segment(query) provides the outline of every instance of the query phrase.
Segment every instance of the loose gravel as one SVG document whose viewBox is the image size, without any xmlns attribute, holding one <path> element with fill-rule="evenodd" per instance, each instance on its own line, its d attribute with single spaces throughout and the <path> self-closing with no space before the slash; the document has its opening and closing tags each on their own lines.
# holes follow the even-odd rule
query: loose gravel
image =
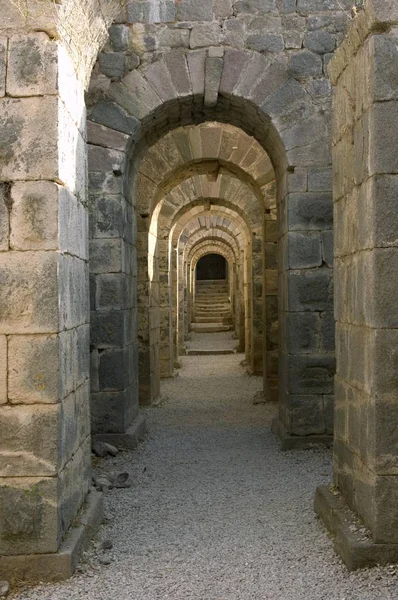
<svg viewBox="0 0 398 600">
<path fill-rule="evenodd" d="M 97 471 L 129 470 L 133 483 L 130 489 L 112 490 L 105 495 L 106 522 L 76 575 L 69 581 L 55 585 L 44 585 L 21 592 L 13 597 L 22 600 L 152 600 L 159 599 L 188 600 L 381 600 L 398 598 L 398 587 L 395 567 L 377 568 L 350 574 L 333 551 L 332 544 L 313 513 L 312 504 L 316 485 L 331 481 L 331 455 L 327 450 L 281 452 L 270 430 L 270 423 L 275 413 L 275 406 L 253 405 L 253 397 L 261 388 L 261 378 L 248 376 L 240 365 L 242 355 L 184 357 L 179 377 L 164 382 L 162 388 L 164 399 L 159 406 L 145 410 L 150 433 L 136 451 L 100 461 Z"/>
</svg>

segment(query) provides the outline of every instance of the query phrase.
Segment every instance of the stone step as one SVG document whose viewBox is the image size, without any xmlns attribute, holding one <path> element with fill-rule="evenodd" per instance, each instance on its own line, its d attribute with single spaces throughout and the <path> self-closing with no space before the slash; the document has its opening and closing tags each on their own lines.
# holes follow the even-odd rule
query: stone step
<svg viewBox="0 0 398 600">
<path fill-rule="evenodd" d="M 193 349 L 187 349 L 186 354 L 189 355 L 193 356 L 210 355 L 224 355 L 235 354 L 237 350 L 231 349 L 197 349 L 191 348 Z"/>
<path fill-rule="evenodd" d="M 207 323 L 205 322 L 212 323 L 223 322 L 227 320 L 228 322 L 232 322 L 232 321 L 231 317 L 222 317 L 218 315 L 213 317 L 207 315 L 202 317 L 200 316 L 196 316 L 195 318 L 195 322 L 198 323 Z"/>
<path fill-rule="evenodd" d="M 192 331 L 200 333 L 212 333 L 219 332 L 228 331 L 232 330 L 232 325 L 225 325 L 221 323 L 191 323 L 191 327 Z"/>
</svg>

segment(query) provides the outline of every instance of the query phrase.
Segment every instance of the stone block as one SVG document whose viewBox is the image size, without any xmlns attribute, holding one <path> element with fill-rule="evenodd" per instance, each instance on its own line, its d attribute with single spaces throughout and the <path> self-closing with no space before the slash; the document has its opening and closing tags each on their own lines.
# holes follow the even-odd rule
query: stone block
<svg viewBox="0 0 398 600">
<path fill-rule="evenodd" d="M 0 100 L 0 169 L 3 178 L 8 180 L 45 179 L 53 179 L 58 173 L 58 102 L 56 97 L 43 97 L 13 98 L 5 97 Z"/>
<path fill-rule="evenodd" d="M 276 0 L 240 0 L 234 3 L 234 12 L 239 15 L 240 14 L 248 14 L 265 13 L 276 12 Z"/>
<path fill-rule="evenodd" d="M 167 47 L 172 48 L 176 48 L 180 47 L 189 48 L 189 41 L 190 31 L 187 29 L 169 28 L 165 28 L 159 32 L 159 42 L 161 47 L 163 48 Z"/>
<path fill-rule="evenodd" d="M 195 48 L 211 46 L 216 45 L 220 42 L 221 33 L 221 29 L 219 23 L 208 23 L 204 24 L 196 25 L 191 29 L 190 40 L 190 48 Z"/>
<path fill-rule="evenodd" d="M 123 173 L 124 171 L 125 153 L 113 149 L 96 146 L 89 144 L 88 147 L 88 167 L 90 171 L 106 172 L 113 171 L 111 172 Z"/>
<path fill-rule="evenodd" d="M 118 273 L 123 271 L 124 263 L 124 247 L 123 240 L 119 239 L 95 239 L 90 241 L 90 271 L 93 273 Z"/>
<path fill-rule="evenodd" d="M 287 313 L 285 327 L 285 340 L 284 338 L 285 349 L 288 354 L 311 354 L 316 353 L 319 349 L 319 338 L 320 318 L 318 313 L 298 312 L 296 313 Z"/>
<path fill-rule="evenodd" d="M 58 186 L 52 182 L 44 181 L 33 181 L 31 182 L 18 182 L 13 185 L 11 196 L 12 207 L 10 213 L 10 248 L 16 250 L 58 250 Z"/>
<path fill-rule="evenodd" d="M 127 338 L 128 319 L 125 311 L 117 310 L 111 310 L 107 311 L 96 311 L 91 313 L 91 346 L 102 349 L 109 348 L 120 348 L 125 345 Z"/>
<path fill-rule="evenodd" d="M 233 49 L 227 49 L 224 56 L 224 64 L 220 87 L 220 92 L 229 94 L 233 91 L 241 76 L 244 68 L 249 59 L 250 55 L 246 52 Z"/>
<path fill-rule="evenodd" d="M 158 95 L 161 98 L 165 101 L 174 99 L 176 95 L 176 92 L 172 83 L 170 74 L 167 68 L 165 61 L 161 60 L 157 60 L 147 66 L 145 73 L 147 79 Z"/>
<path fill-rule="evenodd" d="M 233 12 L 232 5 L 232 0 L 216 0 L 215 4 L 214 5 L 214 16 L 217 18 L 225 18 L 231 16 L 232 16 Z"/>
<path fill-rule="evenodd" d="M 8 52 L 7 78 L 6 87 L 8 95 L 20 97 L 25 96 L 37 96 L 57 94 L 58 62 L 58 46 L 56 41 L 43 32 L 38 31 L 21 35 L 12 36 L 9 41 Z"/>
<path fill-rule="evenodd" d="M 59 476 L 59 488 L 60 492 L 59 511 L 59 517 L 62 529 L 62 534 L 65 534 L 73 521 L 79 513 L 85 500 L 91 500 L 86 498 L 91 482 L 91 445 L 90 438 L 87 437 L 72 458 L 61 472 Z"/>
<path fill-rule="evenodd" d="M 187 55 L 187 60 L 190 78 L 192 85 L 192 89 L 194 96 L 204 96 L 205 68 L 205 64 L 206 54 L 205 50 L 199 50 L 197 51 L 189 52 Z"/>
<path fill-rule="evenodd" d="M 91 402 L 92 430 L 94 434 L 101 433 L 125 433 L 127 429 L 138 413 L 138 400 L 137 387 L 135 384 L 130 386 L 126 390 L 113 392 L 101 392 L 91 394 Z"/>
<path fill-rule="evenodd" d="M 333 183 L 332 180 L 332 167 L 310 167 L 308 171 L 308 191 L 313 192 L 331 192 Z"/>
<path fill-rule="evenodd" d="M 111 85 L 109 92 L 109 97 L 122 107 L 126 111 L 140 121 L 151 113 L 150 112 L 157 108 L 161 103 L 160 99 L 144 77 L 139 71 L 135 70 L 126 75 L 123 79 L 123 82 L 118 82 Z"/>
<path fill-rule="evenodd" d="M 58 255 L 54 252 L 14 252 L 0 253 L 0 333 L 11 334 L 16 334 L 57 332 L 59 328 L 58 311 Z"/>
<path fill-rule="evenodd" d="M 322 30 L 315 30 L 307 33 L 304 39 L 304 46 L 309 50 L 318 54 L 323 54 L 330 53 L 334 52 L 336 45 L 336 39 L 334 35 L 326 31 Z"/>
<path fill-rule="evenodd" d="M 45 405 L 36 404 L 31 406 L 21 405 L 16 406 L 4 405 L 0 407 L 0 471 L 1 477 L 13 476 L 18 477 L 47 476 L 54 476 L 57 472 L 59 456 L 58 446 L 59 442 L 59 404 Z M 14 435 L 17 430 L 19 435 Z"/>
<path fill-rule="evenodd" d="M 335 348 L 335 324 L 334 315 L 332 311 L 326 311 L 321 313 L 320 314 L 320 349 L 325 352 L 333 352 Z"/>
<path fill-rule="evenodd" d="M 170 52 L 165 54 L 164 57 L 173 85 L 179 97 L 189 95 L 191 92 L 191 81 L 189 77 L 188 66 L 185 54 L 182 49 L 175 49 Z"/>
<path fill-rule="evenodd" d="M 210 108 L 216 106 L 217 102 L 223 68 L 223 59 L 216 57 L 208 57 L 206 60 L 205 83 L 205 97 L 204 101 L 205 105 Z"/>
<path fill-rule="evenodd" d="M 329 394 L 333 393 L 334 386 L 335 360 L 333 355 L 317 354 L 309 355 L 291 355 L 288 357 L 289 379 L 289 391 L 294 394 Z M 320 406 L 320 409 L 324 407 Z"/>
<path fill-rule="evenodd" d="M 277 33 L 253 33 L 246 36 L 246 46 L 250 49 L 259 52 L 271 52 L 276 53 L 280 52 L 284 50 L 284 40 L 282 35 Z"/>
<path fill-rule="evenodd" d="M 56 403 L 60 401 L 60 363 L 59 338 L 55 335 L 19 335 L 9 337 L 8 348 L 9 374 L 8 378 L 9 392 L 9 401 L 14 404 L 39 404 Z"/>
<path fill-rule="evenodd" d="M 99 356 L 99 391 L 109 391 L 124 390 L 128 385 L 130 379 L 129 374 L 129 365 L 127 348 L 121 349 L 111 349 L 102 351 Z"/>
<path fill-rule="evenodd" d="M 377 103 L 373 106 L 370 121 L 372 144 L 370 145 L 369 158 L 369 175 L 385 173 L 391 174 L 398 173 L 398 156 L 396 150 L 395 140 L 398 134 L 398 101 Z"/>
<path fill-rule="evenodd" d="M 320 77 L 323 73 L 323 66 L 322 59 L 316 54 L 307 50 L 301 50 L 291 56 L 289 63 L 289 71 L 291 76 L 299 80 L 311 77 Z"/>
<path fill-rule="evenodd" d="M 121 78 L 125 72 L 125 54 L 122 52 L 111 52 L 109 53 L 100 53 L 98 59 L 99 65 L 102 73 L 108 77 L 113 78 Z"/>
<path fill-rule="evenodd" d="M 288 272 L 288 301 L 289 309 L 295 311 L 326 311 L 331 310 L 333 303 L 333 285 L 331 269 L 325 268 L 317 269 Z"/>
<path fill-rule="evenodd" d="M 9 248 L 9 234 L 10 230 L 9 221 L 9 213 L 11 206 L 11 185 L 8 183 L 2 183 L 0 186 L 0 251 L 7 251 Z"/>
<path fill-rule="evenodd" d="M 65 187 L 62 186 L 58 188 L 59 196 L 58 221 L 59 233 L 59 251 L 74 255 L 84 260 L 88 260 L 88 212 L 84 205 Z"/>
<path fill-rule="evenodd" d="M 333 266 L 334 255 L 333 236 L 333 231 L 332 230 L 328 231 L 321 231 L 322 247 L 322 258 L 325 264 L 329 267 Z"/>
<path fill-rule="evenodd" d="M 61 255 L 59 259 L 59 322 L 60 330 L 73 328 L 88 322 L 89 308 L 89 280 L 88 263 L 76 257 L 68 255 Z"/>
<path fill-rule="evenodd" d="M 0 39 L 0 97 L 3 97 L 5 95 L 6 75 L 6 61 L 7 57 L 6 54 L 7 46 L 7 42 L 6 38 Z"/>
<path fill-rule="evenodd" d="M 333 203 L 331 194 L 321 193 L 293 193 L 288 195 L 288 219 L 289 229 L 294 230 L 314 230 L 331 229 L 333 226 Z"/>
<path fill-rule="evenodd" d="M 8 372 L 7 349 L 7 337 L 4 335 L 0 335 L 0 405 L 7 403 L 8 397 Z"/>
<path fill-rule="evenodd" d="M 113 24 L 109 29 L 109 40 L 114 51 L 117 52 L 123 52 L 127 50 L 129 45 L 129 41 L 130 33 L 129 29 L 126 25 L 122 24 Z"/>
<path fill-rule="evenodd" d="M 288 235 L 288 265 L 290 269 L 301 269 L 319 267 L 322 265 L 322 251 L 320 234 L 316 232 L 307 232 L 303 233 L 295 232 L 290 232 Z"/>
<path fill-rule="evenodd" d="M 99 123 L 111 129 L 133 136 L 138 133 L 140 126 L 140 121 L 127 112 L 116 103 L 107 101 L 101 101 L 96 104 L 92 111 L 90 112 L 89 119 L 94 122 Z"/>
<path fill-rule="evenodd" d="M 56 552 L 61 541 L 61 530 L 59 526 L 57 504 L 58 500 L 57 479 L 53 477 L 17 477 L 9 478 L 3 476 L 0 480 L 0 541 L 3 555 L 34 554 Z"/>
<path fill-rule="evenodd" d="M 200 3 L 195 0 L 181 0 L 177 5 L 177 21 L 212 21 L 213 17 L 213 0 L 202 0 Z"/>
<path fill-rule="evenodd" d="M 303 436 L 321 434 L 326 433 L 326 428 L 324 410 L 322 396 L 314 395 L 293 395 L 289 397 L 290 403 L 290 415 L 291 423 L 290 432 L 292 435 Z"/>
<path fill-rule="evenodd" d="M 102 196 L 95 198 L 92 210 L 92 236 L 97 239 L 104 238 L 123 238 L 128 225 L 127 226 L 125 199 L 121 196 Z"/>
<path fill-rule="evenodd" d="M 161 23 L 174 22 L 176 19 L 176 15 L 175 2 L 172 0 L 149 0 L 140 2 L 131 1 L 127 3 L 127 22 L 132 23 Z"/>
<path fill-rule="evenodd" d="M 398 299 L 395 285 L 398 275 L 398 252 L 397 248 L 380 248 L 373 251 L 370 258 L 370 268 L 373 275 L 373 284 L 372 294 L 368 296 L 365 308 L 366 322 L 374 327 L 381 327 L 394 328 L 398 327 Z"/>
<path fill-rule="evenodd" d="M 126 276 L 122 274 L 105 274 L 101 275 L 98 275 L 96 279 L 96 306 L 100 309 L 112 309 L 124 308 L 126 301 Z"/>
</svg>

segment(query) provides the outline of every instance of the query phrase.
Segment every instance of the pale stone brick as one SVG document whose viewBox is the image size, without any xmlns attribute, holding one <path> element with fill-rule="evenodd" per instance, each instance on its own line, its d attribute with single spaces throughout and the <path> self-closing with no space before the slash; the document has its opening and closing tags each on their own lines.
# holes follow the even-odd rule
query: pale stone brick
<svg viewBox="0 0 398 600">
<path fill-rule="evenodd" d="M 7 403 L 8 396 L 7 392 L 8 378 L 7 380 L 8 374 L 7 347 L 7 339 L 5 335 L 0 335 L 0 405 Z"/>
<path fill-rule="evenodd" d="M 6 86 L 7 93 L 12 96 L 30 96 L 52 94 L 57 94 L 58 56 L 58 45 L 56 41 L 50 39 L 46 33 L 37 32 L 14 36 L 9 40 L 8 51 L 7 80 Z"/>
</svg>

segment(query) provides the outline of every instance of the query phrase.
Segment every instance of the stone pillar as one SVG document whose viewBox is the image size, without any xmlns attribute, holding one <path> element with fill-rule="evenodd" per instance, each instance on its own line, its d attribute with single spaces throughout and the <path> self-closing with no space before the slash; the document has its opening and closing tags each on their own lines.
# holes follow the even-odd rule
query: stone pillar
<svg viewBox="0 0 398 600">
<path fill-rule="evenodd" d="M 279 357 L 278 344 L 278 273 L 277 254 L 278 224 L 276 220 L 272 220 L 264 219 L 264 238 L 265 244 L 264 259 L 263 302 L 263 309 L 265 325 L 265 329 L 263 339 L 263 381 L 264 397 L 266 401 L 277 401 L 278 397 L 278 361 Z"/>
<path fill-rule="evenodd" d="M 253 232 L 252 247 L 252 338 L 251 371 L 257 375 L 262 375 L 263 371 L 263 333 L 264 329 L 263 314 L 263 236 L 262 225 L 257 230 Z"/>
<path fill-rule="evenodd" d="M 306 446 L 313 443 L 331 444 L 333 428 L 333 381 L 335 369 L 334 341 L 332 246 L 333 206 L 331 190 L 331 167 L 309 167 L 293 168 L 286 173 L 285 192 L 279 200 L 278 212 L 279 226 L 278 250 L 279 328 L 280 351 L 279 360 L 279 418 L 273 423 L 273 428 L 281 440 L 283 449 Z"/>
<path fill-rule="evenodd" d="M 74 554 L 84 542 L 83 528 L 71 537 L 66 548 L 62 545 L 69 528 L 75 524 L 90 487 L 89 332 L 88 241 L 84 91 L 65 48 L 45 31 L 54 29 L 41 6 L 43 22 L 34 25 L 42 30 L 13 35 L 9 28 L 0 42 L 0 283 L 0 579 L 57 579 L 72 575 L 76 558 Z M 89 495 L 90 517 L 86 517 L 86 524 L 93 526 L 101 514 L 95 492 Z M 0 2 L 6 28 L 14 10 L 16 25 L 22 16 L 9 4 L 5 7 Z M 27 24 L 21 21 L 20 30 Z"/>
<path fill-rule="evenodd" d="M 398 267 L 398 83 L 396 75 L 398 67 L 398 8 L 395 4 L 373 0 L 354 22 L 347 39 L 337 53 L 330 70 L 334 91 L 334 137 L 333 142 L 336 294 L 335 299 L 337 367 L 335 390 L 334 488 L 322 487 L 317 490 L 315 508 L 335 537 L 335 547 L 350 568 L 398 560 L 398 379 L 398 297 L 397 293 Z M 357 535 L 357 516 L 369 531 L 369 535 Z"/>
<path fill-rule="evenodd" d="M 159 267 L 159 298 L 160 332 L 159 354 L 160 364 L 160 376 L 165 378 L 173 376 L 174 366 L 174 349 L 173 326 L 172 295 L 173 284 L 172 277 L 174 269 L 171 265 L 171 253 L 170 244 L 168 239 L 158 239 L 158 245 Z M 175 251 L 172 256 L 175 258 Z"/>
</svg>

